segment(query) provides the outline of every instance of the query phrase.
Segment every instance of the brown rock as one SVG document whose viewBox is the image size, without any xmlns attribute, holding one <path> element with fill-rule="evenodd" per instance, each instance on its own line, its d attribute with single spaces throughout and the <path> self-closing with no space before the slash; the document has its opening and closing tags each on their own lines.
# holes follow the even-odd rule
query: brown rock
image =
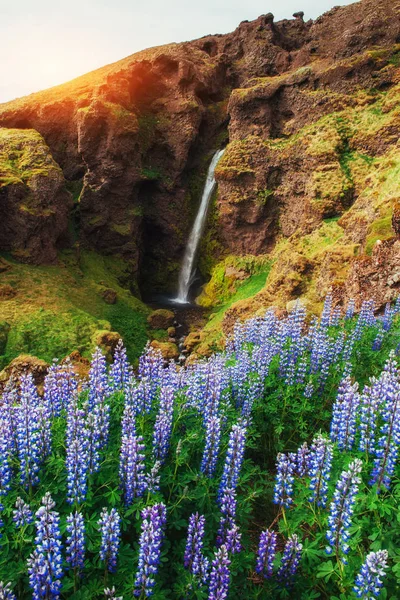
<svg viewBox="0 0 400 600">
<path fill-rule="evenodd" d="M 192 353 L 195 348 L 200 344 L 203 338 L 203 334 L 199 331 L 194 331 L 196 332 L 192 332 L 185 338 L 184 343 L 185 350 L 190 353 Z"/>
<path fill-rule="evenodd" d="M 7 382 L 11 377 L 19 382 L 21 375 L 31 372 L 33 376 L 36 385 L 42 386 L 49 367 L 48 363 L 34 356 L 28 355 L 21 355 L 16 358 L 4 369 L 0 373 L 0 391 L 2 390 Z"/>
<path fill-rule="evenodd" d="M 93 345 L 100 347 L 104 353 L 108 361 L 112 360 L 114 352 L 119 340 L 121 339 L 121 335 L 117 332 L 111 331 L 99 330 L 94 333 L 92 339 Z"/>
<path fill-rule="evenodd" d="M 17 293 L 15 289 L 11 286 L 7 284 L 3 285 L 0 285 L 0 300 L 5 300 L 13 298 L 16 294 Z"/>
<path fill-rule="evenodd" d="M 6 260 L 1 257 L 0 258 L 0 273 L 3 273 L 11 269 L 11 265 Z"/>
<path fill-rule="evenodd" d="M 176 331 L 175 327 L 168 327 L 167 332 L 170 337 L 174 337 L 176 335 Z"/>
<path fill-rule="evenodd" d="M 117 301 L 117 292 L 111 288 L 108 288 L 100 292 L 101 296 L 106 303 L 112 305 L 116 303 Z"/>
<path fill-rule="evenodd" d="M 155 349 L 160 351 L 165 361 L 176 360 L 179 356 L 179 352 L 178 348 L 175 343 L 165 342 L 160 342 L 156 340 L 153 340 L 150 345 Z"/>
<path fill-rule="evenodd" d="M 152 329 L 167 329 L 172 326 L 175 319 L 175 315 L 172 311 L 165 309 L 157 309 L 148 316 L 147 321 Z"/>
</svg>

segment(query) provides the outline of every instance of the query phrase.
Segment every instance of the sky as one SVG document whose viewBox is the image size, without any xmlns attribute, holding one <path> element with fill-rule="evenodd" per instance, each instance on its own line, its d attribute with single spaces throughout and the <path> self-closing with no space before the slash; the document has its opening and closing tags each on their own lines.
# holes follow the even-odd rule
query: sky
<svg viewBox="0 0 400 600">
<path fill-rule="evenodd" d="M 254 19 L 271 11 L 277 20 L 292 17 L 292 13 L 303 9 L 306 18 L 315 18 L 333 6 L 351 4 L 353 0 L 220 0 L 88 0 L 0 0 L 0 103 L 65 82 L 99 67 L 116 61 L 142 49 L 167 43 L 190 40 L 209 34 L 231 32 L 241 21 Z"/>
</svg>

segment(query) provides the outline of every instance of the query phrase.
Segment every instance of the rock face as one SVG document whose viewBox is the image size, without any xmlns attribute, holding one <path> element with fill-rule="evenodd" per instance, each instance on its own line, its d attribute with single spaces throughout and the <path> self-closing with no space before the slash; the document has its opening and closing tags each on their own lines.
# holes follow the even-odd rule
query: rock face
<svg viewBox="0 0 400 600">
<path fill-rule="evenodd" d="M 217 147 L 229 143 L 215 174 L 220 188 L 213 216 L 214 229 L 205 248 L 214 263 L 218 256 L 278 253 L 280 273 L 272 271 L 270 287 L 254 303 L 263 308 L 277 295 L 283 304 L 304 293 L 304 280 L 311 276 L 322 280 L 325 269 L 334 274 L 321 291 L 336 283 L 342 300 L 357 288 L 357 253 L 370 256 L 369 269 L 378 269 L 371 255 L 373 243 L 383 235 L 385 244 L 393 233 L 376 223 L 390 217 L 391 191 L 383 198 L 372 170 L 383 173 L 385 156 L 394 161 L 400 125 L 397 112 L 400 56 L 400 0 L 363 0 L 358 3 L 332 9 L 317 20 L 305 22 L 301 11 L 293 19 L 275 22 L 271 13 L 241 24 L 232 34 L 209 36 L 187 43 L 170 45 L 144 51 L 58 87 L 0 106 L 0 127 L 17 128 L 20 138 L 34 135 L 51 171 L 45 178 L 37 173 L 2 185 L 1 216 L 9 225 L 0 234 L 0 248 L 10 249 L 24 260 L 40 262 L 55 260 L 57 246 L 66 239 L 69 201 L 63 176 L 76 201 L 72 217 L 79 243 L 106 254 L 118 254 L 129 263 L 131 276 L 137 280 L 143 292 L 175 290 L 179 264 L 198 203 L 209 159 Z M 339 222 L 341 255 L 336 249 L 317 257 L 299 243 L 333 218 Z M 280 244 L 290 239 L 291 258 L 279 254 Z M 344 255 L 347 273 L 335 274 Z M 396 260 L 397 245 L 391 245 L 390 260 Z M 2 135 L 17 136 L 14 130 L 3 129 Z M 33 196 L 33 208 L 21 209 Z M 376 291 L 377 298 L 388 297 L 385 290 Z M 355 280 L 346 288 L 345 275 Z M 398 234 L 398 216 L 392 219 Z"/>
<path fill-rule="evenodd" d="M 72 205 L 72 199 L 65 187 L 66 182 L 60 168 L 55 162 L 46 143 L 38 132 L 32 130 L 0 129 L 0 223 L 0 250 L 11 251 L 15 257 L 24 262 L 37 263 L 53 263 L 56 259 L 57 249 L 68 242 L 68 213 Z"/>
</svg>

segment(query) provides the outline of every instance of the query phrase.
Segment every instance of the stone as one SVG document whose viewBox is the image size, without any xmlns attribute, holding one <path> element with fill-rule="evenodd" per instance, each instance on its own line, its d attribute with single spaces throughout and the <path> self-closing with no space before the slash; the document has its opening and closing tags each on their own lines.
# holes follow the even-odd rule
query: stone
<svg viewBox="0 0 400 600">
<path fill-rule="evenodd" d="M 100 294 L 104 301 L 108 304 L 112 305 L 116 303 L 117 301 L 117 292 L 111 288 L 106 288 L 100 292 Z"/>
<path fill-rule="evenodd" d="M 175 315 L 172 311 L 165 309 L 157 309 L 150 314 L 147 319 L 148 323 L 152 329 L 167 329 L 173 325 L 175 319 Z"/>
<path fill-rule="evenodd" d="M 198 331 L 196 331 L 188 334 L 185 338 L 183 343 L 184 345 L 185 350 L 190 353 L 201 343 L 203 336 L 202 332 Z"/>
<path fill-rule="evenodd" d="M 13 298 L 16 294 L 17 293 L 15 289 L 11 286 L 7 284 L 3 285 L 0 285 L 0 300 L 7 300 Z"/>
<path fill-rule="evenodd" d="M 176 328 L 174 327 L 168 327 L 167 332 L 170 337 L 174 337 L 176 334 Z"/>
<path fill-rule="evenodd" d="M 296 19 L 303 21 L 304 19 L 304 13 L 303 11 L 300 11 L 293 13 L 293 17 Z"/>
<path fill-rule="evenodd" d="M 104 353 L 108 361 L 112 360 L 116 346 L 121 338 L 121 336 L 118 332 L 112 331 L 98 330 L 93 333 L 92 341 L 93 345 L 100 347 Z"/>
<path fill-rule="evenodd" d="M 150 344 L 153 348 L 160 351 L 165 361 L 174 360 L 179 359 L 179 351 L 177 345 L 173 343 L 169 342 L 161 342 L 154 339 Z"/>
<path fill-rule="evenodd" d="M 11 361 L 11 363 L 0 372 L 0 391 L 2 390 L 7 382 L 11 377 L 19 382 L 21 375 L 31 372 L 33 376 L 36 385 L 42 386 L 49 367 L 48 363 L 34 356 L 25 354 L 22 354 Z"/>
</svg>

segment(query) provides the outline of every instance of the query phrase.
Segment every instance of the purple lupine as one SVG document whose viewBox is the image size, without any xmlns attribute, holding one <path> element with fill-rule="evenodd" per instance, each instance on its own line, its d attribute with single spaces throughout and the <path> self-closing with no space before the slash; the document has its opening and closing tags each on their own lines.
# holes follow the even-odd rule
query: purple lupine
<svg viewBox="0 0 400 600">
<path fill-rule="evenodd" d="M 5 410 L 0 410 L 0 496 L 6 495 L 10 489 L 12 476 L 11 461 L 14 449 L 12 425 L 7 413 L 8 413 L 7 409 L 12 410 L 12 407 L 7 406 Z"/>
<path fill-rule="evenodd" d="M 129 434 L 123 435 L 121 443 L 119 472 L 120 478 L 120 485 L 123 490 L 125 503 L 127 506 L 131 504 L 135 498 L 142 497 L 146 489 L 145 480 L 145 460 L 143 438 L 133 432 Z"/>
<path fill-rule="evenodd" d="M 375 351 L 380 351 L 385 337 L 385 331 L 382 329 L 380 329 L 377 334 L 372 344 L 372 350 Z"/>
<path fill-rule="evenodd" d="M 37 407 L 37 420 L 39 431 L 39 442 L 41 459 L 42 461 L 51 454 L 52 435 L 51 424 L 52 413 L 50 404 L 44 397 L 39 400 Z"/>
<path fill-rule="evenodd" d="M 343 471 L 337 483 L 330 509 L 328 520 L 329 528 L 326 535 L 329 544 L 326 550 L 328 554 L 334 553 L 339 560 L 340 554 L 346 555 L 349 549 L 348 542 L 350 538 L 349 530 L 354 509 L 355 499 L 358 492 L 358 488 L 361 481 L 360 474 L 362 470 L 362 460 L 356 459 L 349 465 L 348 470 Z M 342 562 L 346 562 L 343 557 Z"/>
<path fill-rule="evenodd" d="M 45 598 L 51 600 L 56 600 L 60 597 L 62 572 L 61 537 L 59 525 L 59 514 L 52 510 L 55 504 L 48 492 L 42 499 L 42 505 L 36 513 L 36 525 L 35 550 L 30 556 L 28 560 L 29 584 L 33 591 L 33 599 L 38 600 Z"/>
<path fill-rule="evenodd" d="M 234 488 L 226 488 L 221 500 L 221 514 L 218 532 L 217 533 L 217 541 L 216 543 L 217 547 L 224 545 L 227 546 L 227 535 L 228 531 L 234 528 L 237 507 L 236 492 Z M 228 551 L 230 551 L 228 547 Z"/>
<path fill-rule="evenodd" d="M 247 424 L 250 420 L 253 405 L 256 400 L 262 396 L 263 388 L 263 383 L 259 375 L 257 374 L 248 379 L 248 385 L 247 390 L 242 403 L 242 417 L 246 420 Z"/>
<path fill-rule="evenodd" d="M 213 559 L 210 577 L 209 591 L 208 600 L 224 600 L 228 597 L 228 593 L 230 580 L 230 571 L 229 569 L 231 562 L 229 558 L 227 549 L 225 546 L 221 546 L 216 552 Z"/>
<path fill-rule="evenodd" d="M 110 392 L 108 384 L 106 359 L 98 347 L 93 354 L 89 375 L 89 388 L 88 411 L 88 416 L 94 415 L 94 423 L 92 428 L 88 423 L 88 429 L 90 433 L 98 438 L 99 447 L 102 448 L 107 444 L 109 432 L 110 407 L 106 400 Z"/>
<path fill-rule="evenodd" d="M 221 435 L 221 420 L 219 416 L 211 416 L 206 423 L 206 441 L 204 450 L 200 469 L 207 477 L 212 478 L 215 473 L 218 458 Z"/>
<path fill-rule="evenodd" d="M 331 319 L 332 303 L 333 299 L 331 294 L 328 294 L 325 299 L 324 305 L 321 316 L 320 323 L 321 327 L 329 327 Z"/>
<path fill-rule="evenodd" d="M 15 504 L 15 508 L 13 511 L 13 520 L 17 528 L 20 528 L 29 524 L 33 523 L 33 514 L 28 504 L 24 502 L 24 501 L 21 497 L 17 497 Z"/>
<path fill-rule="evenodd" d="M 60 386 L 60 372 L 61 368 L 56 359 L 55 359 L 49 369 L 44 381 L 44 398 L 47 404 L 50 408 L 51 416 L 55 418 L 59 416 L 63 407 L 61 387 Z"/>
<path fill-rule="evenodd" d="M 150 471 L 150 472 L 146 473 L 145 478 L 145 486 L 149 494 L 150 493 L 155 493 L 159 491 L 160 487 L 160 476 L 159 472 L 162 466 L 160 461 L 156 461 Z"/>
<path fill-rule="evenodd" d="M 166 523 L 166 508 L 164 504 L 160 503 L 142 510 L 142 531 L 139 543 L 140 547 L 139 552 L 138 568 L 136 572 L 134 594 L 137 597 L 148 597 L 153 594 L 155 583 L 155 576 L 158 571 L 158 567 L 160 562 L 161 548 L 164 537 L 164 531 Z"/>
<path fill-rule="evenodd" d="M 76 511 L 68 515 L 66 521 L 67 521 L 66 530 L 68 534 L 66 542 L 66 560 L 73 569 L 83 569 L 85 556 L 85 526 L 83 517 L 81 513 Z"/>
<path fill-rule="evenodd" d="M 364 388 L 363 392 L 360 399 L 360 420 L 359 427 L 360 433 L 359 450 L 369 454 L 374 447 L 375 446 L 377 423 L 379 415 L 379 409 L 382 401 L 381 390 L 383 383 L 382 377 L 379 380 L 372 378 L 370 381 L 370 386 Z"/>
<path fill-rule="evenodd" d="M 307 476 L 309 473 L 309 464 L 310 450 L 306 441 L 299 448 L 296 454 L 296 461 L 295 472 L 300 478 Z"/>
<path fill-rule="evenodd" d="M 400 445 L 400 386 L 398 378 L 387 371 L 382 378 L 381 394 L 382 400 L 381 415 L 383 423 L 380 429 L 381 434 L 374 449 L 374 467 L 371 476 L 371 485 L 376 484 L 378 492 L 384 487 L 388 489 L 394 472 Z"/>
<path fill-rule="evenodd" d="M 101 547 L 99 554 L 101 560 L 105 562 L 106 567 L 109 572 L 115 572 L 120 541 L 120 517 L 116 509 L 112 508 L 109 512 L 106 508 L 103 508 L 98 523 L 101 529 L 102 538 Z"/>
<path fill-rule="evenodd" d="M 388 554 L 387 550 L 379 550 L 376 552 L 370 552 L 367 556 L 361 568 L 360 573 L 356 576 L 355 584 L 353 589 L 357 597 L 366 600 L 373 600 L 378 597 L 383 586 L 382 578 L 385 576 L 388 566 L 387 562 L 388 558 Z"/>
<path fill-rule="evenodd" d="M 262 575 L 266 579 L 271 578 L 273 574 L 273 563 L 276 555 L 277 537 L 277 533 L 266 530 L 261 533 L 260 538 L 255 569 L 258 574 Z"/>
<path fill-rule="evenodd" d="M 184 566 L 197 578 L 203 583 L 206 583 L 208 576 L 209 563 L 208 559 L 203 556 L 203 541 L 205 533 L 205 517 L 196 513 L 189 518 L 189 522 L 186 546 L 184 556 Z"/>
<path fill-rule="evenodd" d="M 38 483 L 38 473 L 40 466 L 41 459 L 40 452 L 40 432 L 38 418 L 38 408 L 39 398 L 34 384 L 32 374 L 21 376 L 20 393 L 20 404 L 17 410 L 17 434 L 18 454 L 20 462 L 20 480 L 22 485 L 27 488 Z"/>
<path fill-rule="evenodd" d="M 121 391 L 125 392 L 128 387 L 131 374 L 131 369 L 127 357 L 127 353 L 125 348 L 121 339 L 120 339 L 117 344 L 114 355 L 114 360 L 110 370 L 110 386 L 112 391 Z"/>
<path fill-rule="evenodd" d="M 284 507 L 288 507 L 292 504 L 293 500 L 292 496 L 293 492 L 294 475 L 296 467 L 296 454 L 291 454 L 287 455 L 283 453 L 279 453 L 277 457 L 276 474 L 276 480 L 274 490 L 274 503 Z"/>
<path fill-rule="evenodd" d="M 17 600 L 17 599 L 11 588 L 11 583 L 4 584 L 1 580 L 0 582 L 0 600 Z"/>
<path fill-rule="evenodd" d="M 86 498 L 89 463 L 89 458 L 87 432 L 85 425 L 84 415 L 84 411 L 79 408 L 77 393 L 75 393 L 69 404 L 67 416 L 66 451 L 67 489 L 67 500 L 70 504 L 83 502 Z"/>
<path fill-rule="evenodd" d="M 333 412 L 330 435 L 332 441 L 337 443 L 340 450 L 352 450 L 356 432 L 356 423 L 358 414 L 358 410 L 360 402 L 360 395 L 358 392 L 358 383 L 352 383 L 350 376 L 340 382 L 336 400 L 333 407 Z"/>
<path fill-rule="evenodd" d="M 287 586 L 292 584 L 300 562 L 302 549 L 303 547 L 297 535 L 293 534 L 288 539 L 285 545 L 280 567 L 279 567 L 277 575 L 279 580 Z"/>
<path fill-rule="evenodd" d="M 145 401 L 141 409 L 149 413 L 157 395 L 157 391 L 160 386 L 162 381 L 163 363 L 163 358 L 161 352 L 147 344 L 145 350 L 139 359 L 139 367 L 138 369 L 141 382 L 139 383 L 146 386 L 142 389 L 145 391 Z"/>
<path fill-rule="evenodd" d="M 241 541 L 242 535 L 237 524 L 233 523 L 231 527 L 226 531 L 225 541 L 225 545 L 228 552 L 232 554 L 239 553 L 242 549 L 242 545 Z"/>
<path fill-rule="evenodd" d="M 224 468 L 218 492 L 218 498 L 220 503 L 226 489 L 231 488 L 235 489 L 237 486 L 242 465 L 244 458 L 246 435 L 246 427 L 239 423 L 232 426 Z"/>
<path fill-rule="evenodd" d="M 350 300 L 347 307 L 345 315 L 345 320 L 349 320 L 350 319 L 354 316 L 355 308 L 355 303 L 354 299 L 350 299 Z"/>
<path fill-rule="evenodd" d="M 171 433 L 172 432 L 174 401 L 174 389 L 170 386 L 164 386 L 160 392 L 160 404 L 154 427 L 153 442 L 153 451 L 155 459 L 163 463 L 167 456 L 169 450 Z"/>
<path fill-rule="evenodd" d="M 325 507 L 327 502 L 327 493 L 330 476 L 332 457 L 332 443 L 321 435 L 318 435 L 313 441 L 310 449 L 309 468 L 309 473 L 311 478 L 310 487 L 311 495 L 309 499 L 310 502 L 316 502 L 318 506 Z"/>
<path fill-rule="evenodd" d="M 85 428 L 87 439 L 87 465 L 89 473 L 93 474 L 99 471 L 100 465 L 101 434 L 99 416 L 99 412 L 96 409 L 92 412 L 86 413 Z M 85 406 L 88 410 L 88 405 Z"/>
<path fill-rule="evenodd" d="M 114 585 L 112 588 L 105 588 L 104 591 L 104 596 L 106 600 L 123 600 L 123 598 L 122 596 L 118 596 L 117 597 L 116 592 Z"/>
</svg>

